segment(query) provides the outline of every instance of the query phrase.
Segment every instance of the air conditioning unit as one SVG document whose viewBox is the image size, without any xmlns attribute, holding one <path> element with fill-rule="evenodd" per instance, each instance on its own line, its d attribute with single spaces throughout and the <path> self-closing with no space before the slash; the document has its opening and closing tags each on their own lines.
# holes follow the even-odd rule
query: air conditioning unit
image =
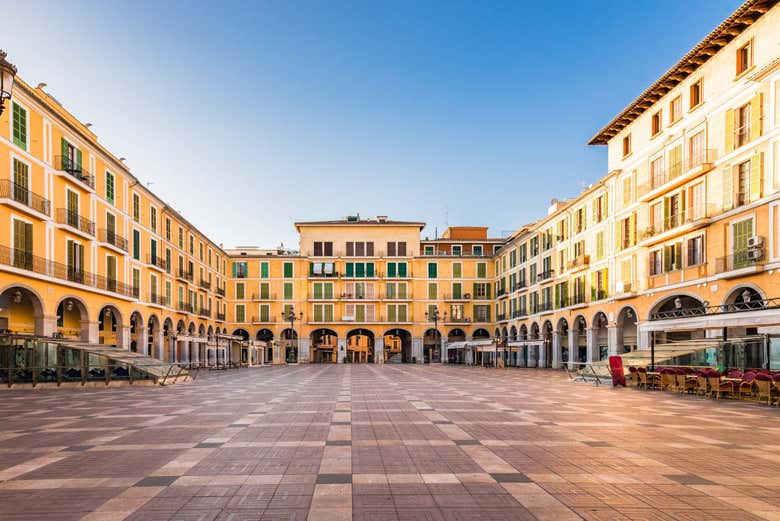
<svg viewBox="0 0 780 521">
<path fill-rule="evenodd" d="M 759 260 L 763 259 L 764 253 L 764 252 L 763 248 L 752 248 L 748 250 L 748 259 L 753 260 Z"/>
<path fill-rule="evenodd" d="M 464 299 L 471 299 L 471 295 L 470 293 L 466 293 L 463 295 Z"/>
<path fill-rule="evenodd" d="M 752 236 L 748 238 L 747 243 L 748 248 L 759 248 L 763 246 L 763 237 L 759 236 Z"/>
</svg>

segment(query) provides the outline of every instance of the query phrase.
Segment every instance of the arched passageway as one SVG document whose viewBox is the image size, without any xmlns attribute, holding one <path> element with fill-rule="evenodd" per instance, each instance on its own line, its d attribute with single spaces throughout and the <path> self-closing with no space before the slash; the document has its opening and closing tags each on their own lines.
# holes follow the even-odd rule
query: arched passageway
<svg viewBox="0 0 780 521">
<path fill-rule="evenodd" d="M 404 329 L 394 328 L 384 333 L 384 354 L 386 363 L 413 363 L 412 350 L 412 336 L 410 332 Z"/>
<path fill-rule="evenodd" d="M 360 328 L 355 330 L 350 331 L 347 335 L 347 350 L 346 357 L 348 363 L 369 363 L 374 361 L 374 333 L 367 329 Z"/>
<path fill-rule="evenodd" d="M 336 332 L 330 329 L 324 328 L 315 329 L 311 334 L 312 358 L 312 363 L 336 363 L 338 354 L 338 336 Z"/>
</svg>

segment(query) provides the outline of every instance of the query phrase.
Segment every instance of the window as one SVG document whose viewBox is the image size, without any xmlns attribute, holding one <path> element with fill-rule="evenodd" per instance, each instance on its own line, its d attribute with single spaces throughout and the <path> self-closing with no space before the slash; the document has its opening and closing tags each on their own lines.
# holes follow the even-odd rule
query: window
<svg viewBox="0 0 780 521">
<path fill-rule="evenodd" d="M 669 105 L 670 113 L 669 115 L 670 119 L 670 125 L 675 123 L 681 119 L 682 113 L 682 97 L 679 95 L 672 100 L 671 100 Z"/>
<path fill-rule="evenodd" d="M 622 147 L 623 157 L 624 157 L 628 156 L 631 152 L 631 134 L 627 134 L 629 135 L 624 136 L 622 142 Z"/>
<path fill-rule="evenodd" d="M 293 283 L 291 282 L 285 282 L 283 286 L 283 298 L 286 300 L 291 300 L 293 297 Z"/>
<path fill-rule="evenodd" d="M 522 263 L 527 261 L 527 245 L 528 244 L 524 243 L 519 247 L 519 262 Z"/>
<path fill-rule="evenodd" d="M 351 257 L 362 257 L 366 256 L 370 257 L 374 256 L 374 242 L 359 242 L 348 241 L 346 244 L 346 256 Z"/>
<path fill-rule="evenodd" d="M 604 257 L 604 231 L 599 231 L 596 235 L 596 260 L 602 260 Z"/>
<path fill-rule="evenodd" d="M 703 130 L 689 138 L 689 148 L 688 152 L 689 164 L 689 169 L 695 168 L 706 162 L 705 141 L 705 134 Z"/>
<path fill-rule="evenodd" d="M 733 269 L 739 269 L 750 265 L 751 261 L 748 255 L 748 240 L 753 234 L 753 221 L 751 217 L 732 224 L 732 243 L 733 261 L 732 265 Z"/>
<path fill-rule="evenodd" d="M 134 221 L 139 222 L 140 220 L 140 197 L 134 193 L 132 197 L 132 215 Z"/>
<path fill-rule="evenodd" d="M 661 250 L 658 250 L 650 252 L 649 257 L 649 264 L 650 276 L 658 275 L 662 273 L 662 254 Z"/>
<path fill-rule="evenodd" d="M 166 268 L 166 272 L 170 274 L 172 270 L 171 259 L 171 252 L 170 248 L 166 248 L 165 252 Z"/>
<path fill-rule="evenodd" d="M 651 122 L 651 136 L 656 136 L 661 132 L 662 128 L 662 113 L 660 110 L 652 115 Z"/>
<path fill-rule="evenodd" d="M 245 287 L 244 283 L 236 283 L 235 288 L 236 299 L 241 300 L 245 299 Z"/>
<path fill-rule="evenodd" d="M 490 322 L 490 305 L 474 305 L 474 322 Z"/>
<path fill-rule="evenodd" d="M 455 299 L 461 299 L 462 297 L 462 283 L 458 282 L 456 283 L 452 283 L 452 298 Z"/>
<path fill-rule="evenodd" d="M 314 241 L 314 251 L 313 256 L 324 256 L 329 257 L 333 256 L 333 242 Z"/>
<path fill-rule="evenodd" d="M 748 70 L 752 65 L 753 53 L 752 44 L 752 40 L 745 44 L 736 51 L 736 75 L 739 76 Z"/>
<path fill-rule="evenodd" d="M 428 283 L 428 285 L 427 290 L 428 288 L 427 295 L 429 300 L 436 300 L 438 297 L 438 287 L 437 283 Z"/>
<path fill-rule="evenodd" d="M 388 322 L 407 322 L 407 304 L 387 304 L 387 314 Z"/>
<path fill-rule="evenodd" d="M 29 166 L 15 158 L 13 160 L 13 172 L 14 176 L 13 183 L 13 199 L 18 202 L 30 206 L 32 203 L 29 191 Z"/>
<path fill-rule="evenodd" d="M 682 174 L 682 145 L 677 145 L 671 149 L 668 153 L 667 163 L 668 175 L 668 179 L 673 179 L 677 177 Z"/>
<path fill-rule="evenodd" d="M 140 270 L 133 268 L 132 271 L 132 289 L 133 295 L 136 299 L 140 297 L 140 286 L 141 282 L 140 279 L 141 275 L 140 274 Z"/>
<path fill-rule="evenodd" d="M 269 263 L 267 262 L 261 262 L 260 265 L 260 278 L 269 278 Z"/>
<path fill-rule="evenodd" d="M 293 276 L 293 263 L 291 262 L 285 262 L 283 266 L 283 274 L 284 278 L 292 278 Z"/>
<path fill-rule="evenodd" d="M 697 107 L 701 104 L 703 100 L 702 95 L 703 95 L 702 86 L 702 79 L 700 79 L 692 84 L 689 89 L 689 108 L 693 109 Z"/>
<path fill-rule="evenodd" d="M 360 278 L 367 277 L 372 278 L 375 276 L 374 263 L 370 262 L 362 263 L 364 262 L 347 262 L 345 265 L 345 277 L 356 277 Z"/>
<path fill-rule="evenodd" d="M 691 213 L 690 218 L 693 220 L 697 220 L 706 217 L 705 194 L 705 189 L 704 182 L 700 182 L 695 185 L 691 186 L 689 190 L 690 212 Z"/>
<path fill-rule="evenodd" d="M 189 237 L 189 251 L 190 255 L 194 255 L 194 238 L 191 234 Z"/>
<path fill-rule="evenodd" d="M 115 205 L 115 179 L 114 175 L 110 172 L 106 171 L 105 184 L 105 197 L 108 202 Z"/>
<path fill-rule="evenodd" d="M 461 278 L 462 276 L 462 263 L 458 262 L 452 264 L 452 274 L 453 278 Z"/>
<path fill-rule="evenodd" d="M 313 307 L 313 322 L 333 322 L 333 304 L 315 304 Z"/>
<path fill-rule="evenodd" d="M 473 287 L 474 299 L 490 299 L 490 285 L 487 283 L 474 283 Z"/>
<path fill-rule="evenodd" d="M 178 233 L 178 247 L 181 249 L 185 248 L 184 247 L 184 238 L 183 229 L 179 226 Z"/>
<path fill-rule="evenodd" d="M 666 245 L 664 248 L 664 271 L 669 272 L 678 270 L 682 268 L 682 260 L 681 243 L 675 243 L 670 245 Z"/>
<path fill-rule="evenodd" d="M 248 274 L 248 269 L 247 262 L 243 261 L 244 262 L 233 262 L 233 278 L 247 278 Z"/>
<path fill-rule="evenodd" d="M 481 245 L 472 245 L 472 255 L 475 256 L 483 256 L 483 246 Z"/>
<path fill-rule="evenodd" d="M 663 156 L 660 156 L 650 161 L 650 170 L 651 184 L 652 188 L 656 188 L 664 184 L 665 180 L 663 164 Z"/>
<path fill-rule="evenodd" d="M 245 305 L 243 304 L 239 304 L 235 306 L 236 322 L 242 323 L 246 321 L 245 309 Z"/>
<path fill-rule="evenodd" d="M 157 230 L 157 209 L 154 207 L 150 207 L 150 227 L 155 233 Z"/>
<path fill-rule="evenodd" d="M 155 274 L 150 274 L 150 295 L 149 302 L 157 303 L 157 278 Z"/>
<path fill-rule="evenodd" d="M 12 122 L 13 143 L 26 151 L 27 148 L 27 129 L 28 125 L 27 120 L 27 110 L 14 102 L 12 110 L 12 114 L 13 124 Z"/>
<path fill-rule="evenodd" d="M 391 277 L 405 278 L 407 275 L 407 262 L 388 262 L 386 266 L 387 272 L 387 277 Z"/>
<path fill-rule="evenodd" d="M 705 263 L 704 262 L 704 236 L 701 235 L 687 240 L 687 266 L 693 266 Z"/>
<path fill-rule="evenodd" d="M 270 306 L 267 304 L 263 304 L 259 306 L 259 311 L 260 315 L 259 317 L 259 321 L 265 323 L 270 322 Z"/>
<path fill-rule="evenodd" d="M 166 217 L 165 222 L 165 236 L 166 240 L 170 241 L 171 239 L 171 219 Z"/>
<path fill-rule="evenodd" d="M 745 161 L 737 166 L 737 177 L 736 206 L 741 206 L 746 204 L 749 202 L 750 194 L 750 185 L 751 163 L 750 161 Z"/>
<path fill-rule="evenodd" d="M 134 228 L 133 233 L 133 258 L 136 260 L 140 260 L 141 254 L 141 246 L 140 231 Z"/>
<path fill-rule="evenodd" d="M 387 243 L 387 256 L 393 257 L 394 256 L 406 256 L 406 246 L 407 246 L 405 241 L 392 241 Z"/>
<path fill-rule="evenodd" d="M 735 124 L 736 124 L 735 135 L 734 133 L 736 147 L 740 147 L 746 144 L 750 140 L 751 128 L 751 104 L 749 103 L 737 108 L 735 115 L 736 119 Z"/>
<path fill-rule="evenodd" d="M 74 282 L 83 283 L 84 281 L 84 249 L 82 244 L 72 240 L 67 240 L 67 279 Z"/>
<path fill-rule="evenodd" d="M 171 293 L 172 291 L 171 286 L 171 282 L 169 281 L 165 281 L 165 303 L 163 303 L 167 306 L 171 306 Z"/>
<path fill-rule="evenodd" d="M 259 288 L 260 286 L 260 300 L 269 300 L 270 298 L 270 284 L 266 282 L 261 282 Z"/>
<path fill-rule="evenodd" d="M 313 284 L 313 299 L 333 299 L 333 283 L 329 282 L 318 282 Z"/>
<path fill-rule="evenodd" d="M 437 263 L 433 262 L 429 262 L 427 267 L 428 273 L 428 278 L 437 278 Z"/>
<path fill-rule="evenodd" d="M 632 175 L 629 175 L 623 178 L 622 183 L 622 197 L 623 207 L 630 205 L 633 201 L 633 172 Z"/>
<path fill-rule="evenodd" d="M 434 254 L 434 247 L 431 245 L 426 245 L 424 248 L 424 255 L 429 256 L 435 255 Z"/>
<path fill-rule="evenodd" d="M 486 278 L 487 276 L 487 263 L 481 262 L 477 264 L 477 278 Z"/>
</svg>

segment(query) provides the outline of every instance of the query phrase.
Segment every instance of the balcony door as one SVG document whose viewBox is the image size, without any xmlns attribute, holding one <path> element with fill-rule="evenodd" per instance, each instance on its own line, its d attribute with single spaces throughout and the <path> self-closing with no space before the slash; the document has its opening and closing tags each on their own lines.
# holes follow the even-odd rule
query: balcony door
<svg viewBox="0 0 780 521">
<path fill-rule="evenodd" d="M 32 254 L 33 250 L 33 233 L 32 224 L 18 219 L 13 219 L 13 226 L 14 233 L 13 242 L 13 265 L 18 268 L 31 270 L 33 262 Z"/>
<path fill-rule="evenodd" d="M 75 228 L 79 227 L 78 219 L 79 213 L 79 198 L 78 193 L 71 190 L 67 190 L 66 206 L 67 220 L 67 224 Z"/>
<path fill-rule="evenodd" d="M 83 264 L 83 258 L 84 250 L 83 245 L 72 240 L 68 240 L 67 245 L 67 272 L 68 280 L 74 282 L 83 283 L 84 273 Z"/>
<path fill-rule="evenodd" d="M 30 205 L 29 196 L 29 169 L 28 165 L 19 161 L 14 159 L 13 163 L 14 167 L 13 194 L 13 199 L 28 206 Z"/>
</svg>

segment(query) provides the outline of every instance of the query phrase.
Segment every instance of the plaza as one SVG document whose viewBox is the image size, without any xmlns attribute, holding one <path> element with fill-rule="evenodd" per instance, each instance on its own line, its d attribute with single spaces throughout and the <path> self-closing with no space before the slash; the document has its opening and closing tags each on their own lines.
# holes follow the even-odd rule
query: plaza
<svg viewBox="0 0 780 521">
<path fill-rule="evenodd" d="M 499 370 L 445 365 L 304 365 L 207 372 L 191 383 L 162 387 L 6 391 L 0 404 L 0 520 L 367 520 L 376 521 L 414 520 L 723 519 L 776 519 L 780 508 L 780 419 L 774 409 L 673 394 L 574 383 L 558 371 L 522 369 Z"/>
</svg>

